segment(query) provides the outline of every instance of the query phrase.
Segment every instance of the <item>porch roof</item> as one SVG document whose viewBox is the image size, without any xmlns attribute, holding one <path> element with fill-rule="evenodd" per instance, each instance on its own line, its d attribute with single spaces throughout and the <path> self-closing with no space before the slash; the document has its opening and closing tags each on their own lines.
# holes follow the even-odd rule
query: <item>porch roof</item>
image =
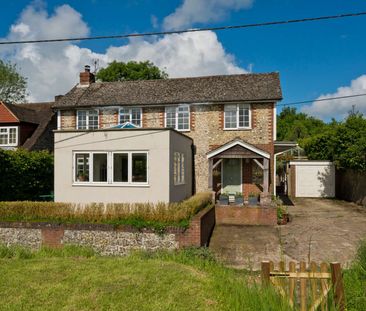
<svg viewBox="0 0 366 311">
<path fill-rule="evenodd" d="M 240 139 L 236 139 L 223 145 L 207 153 L 207 158 L 209 159 L 217 156 L 221 156 L 224 157 L 225 153 L 233 157 L 253 157 L 256 155 L 268 159 L 270 159 L 270 155 L 269 153 L 258 148 Z M 245 153 L 242 152 L 245 151 Z"/>
</svg>

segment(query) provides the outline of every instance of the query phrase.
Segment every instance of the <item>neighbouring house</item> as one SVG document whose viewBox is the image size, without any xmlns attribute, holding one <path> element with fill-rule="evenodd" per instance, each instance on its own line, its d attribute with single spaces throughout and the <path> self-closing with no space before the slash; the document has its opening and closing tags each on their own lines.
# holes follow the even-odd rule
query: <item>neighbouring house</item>
<svg viewBox="0 0 366 311">
<path fill-rule="evenodd" d="M 53 107 L 57 112 L 58 126 L 55 132 L 55 200 L 78 202 L 140 202 L 179 201 L 196 192 L 212 190 L 218 193 L 243 193 L 247 198 L 249 194 L 273 194 L 275 169 L 274 161 L 276 153 L 294 147 L 276 141 L 276 103 L 282 98 L 279 73 L 228 75 L 173 79 L 114 82 L 95 82 L 95 78 L 87 65 L 85 71 L 80 74 L 80 83 L 63 96 L 57 98 Z"/>
<path fill-rule="evenodd" d="M 15 149 L 21 147 L 31 151 L 36 150 L 46 150 L 53 151 L 54 144 L 53 135 L 53 130 L 57 125 L 56 117 L 52 109 L 53 103 L 40 103 L 18 104 L 11 104 L 3 102 L 0 102 L 0 148 L 5 149 Z"/>
</svg>

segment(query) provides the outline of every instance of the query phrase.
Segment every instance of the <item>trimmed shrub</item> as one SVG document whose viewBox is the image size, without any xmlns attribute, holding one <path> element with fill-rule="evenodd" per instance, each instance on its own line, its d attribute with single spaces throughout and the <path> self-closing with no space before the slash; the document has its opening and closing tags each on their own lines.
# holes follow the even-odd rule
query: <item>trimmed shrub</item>
<svg viewBox="0 0 366 311">
<path fill-rule="evenodd" d="M 178 203 L 159 203 L 155 204 L 147 203 L 125 204 L 127 203 L 113 204 L 90 204 L 84 206 L 66 203 L 44 202 L 0 202 L 0 221 L 20 221 L 43 222 L 72 223 L 103 223 L 116 225 L 127 224 L 139 228 L 153 228 L 158 230 L 162 230 L 168 226 L 173 226 L 188 227 L 190 218 L 206 207 L 212 204 L 212 198 L 211 193 L 199 193 L 186 200 Z"/>
<path fill-rule="evenodd" d="M 41 195 L 45 195 L 50 194 L 53 190 L 53 155 L 46 151 L 35 151 L 31 152 L 23 149 L 19 149 L 15 151 L 5 150 L 0 150 L 0 200 L 3 201 L 39 200 Z"/>
</svg>

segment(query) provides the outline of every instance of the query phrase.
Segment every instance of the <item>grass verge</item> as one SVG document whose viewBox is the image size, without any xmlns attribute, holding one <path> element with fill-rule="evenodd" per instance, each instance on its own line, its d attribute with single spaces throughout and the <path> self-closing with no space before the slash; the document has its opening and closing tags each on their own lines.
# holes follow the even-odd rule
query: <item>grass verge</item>
<svg viewBox="0 0 366 311">
<path fill-rule="evenodd" d="M 53 251 L 45 249 L 35 253 L 28 253 L 28 257 L 18 250 L 21 255 L 3 256 L 0 260 L 0 298 L 2 310 L 171 310 L 290 310 L 285 301 L 271 288 L 263 288 L 255 283 L 245 272 L 226 268 L 215 261 L 206 249 L 188 250 L 170 253 L 163 252 L 155 253 L 137 253 L 121 258 L 100 257 L 83 249 L 75 247 L 65 252 L 59 250 Z M 4 247 L 0 250 L 4 255 Z"/>
</svg>

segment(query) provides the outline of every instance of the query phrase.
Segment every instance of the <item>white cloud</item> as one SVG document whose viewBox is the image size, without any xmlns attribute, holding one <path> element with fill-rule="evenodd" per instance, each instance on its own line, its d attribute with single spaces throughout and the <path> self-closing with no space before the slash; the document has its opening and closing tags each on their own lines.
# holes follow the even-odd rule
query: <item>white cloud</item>
<svg viewBox="0 0 366 311">
<path fill-rule="evenodd" d="M 182 29 L 191 26 L 196 23 L 204 23 L 212 21 L 218 21 L 225 18 L 231 10 L 238 11 L 238 10 L 250 8 L 255 0 L 184 0 L 181 6 L 176 9 L 174 13 L 171 14 L 164 19 L 164 28 L 170 30 Z"/>
<path fill-rule="evenodd" d="M 195 76 L 217 74 L 245 73 L 246 71 L 237 65 L 233 56 L 226 52 L 215 33 L 210 32 L 190 33 L 152 38 L 148 40 L 142 39 L 134 39 L 121 46 L 112 46 L 106 49 L 105 53 L 95 53 L 89 49 L 80 47 L 74 43 L 67 42 L 61 43 L 31 44 L 8 46 L 0 49 L 0 55 L 17 64 L 20 68 L 23 75 L 28 78 L 28 86 L 30 94 L 29 101 L 40 101 L 53 100 L 54 96 L 65 93 L 78 82 L 78 74 L 85 64 L 92 64 L 92 59 L 99 59 L 99 63 L 102 68 L 114 60 L 126 61 L 133 60 L 149 60 L 167 72 L 170 77 Z M 52 15 L 48 15 L 44 8 L 31 5 L 22 12 L 19 19 L 10 29 L 7 40 L 17 40 L 85 36 L 89 35 L 89 29 L 79 13 L 67 5 L 57 7 Z"/>
<path fill-rule="evenodd" d="M 325 101 L 315 102 L 308 106 L 303 106 L 302 111 L 313 116 L 324 119 L 329 119 L 333 117 L 337 119 L 341 119 L 347 116 L 349 111 L 352 109 L 352 105 L 355 105 L 355 110 L 357 110 L 365 115 L 366 115 L 366 96 L 357 97 Z M 366 75 L 363 75 L 353 80 L 352 80 L 349 86 L 343 86 L 338 88 L 336 92 L 329 94 L 322 95 L 317 99 L 325 99 L 333 97 L 338 97 L 354 95 L 361 94 L 366 94 Z"/>
</svg>

